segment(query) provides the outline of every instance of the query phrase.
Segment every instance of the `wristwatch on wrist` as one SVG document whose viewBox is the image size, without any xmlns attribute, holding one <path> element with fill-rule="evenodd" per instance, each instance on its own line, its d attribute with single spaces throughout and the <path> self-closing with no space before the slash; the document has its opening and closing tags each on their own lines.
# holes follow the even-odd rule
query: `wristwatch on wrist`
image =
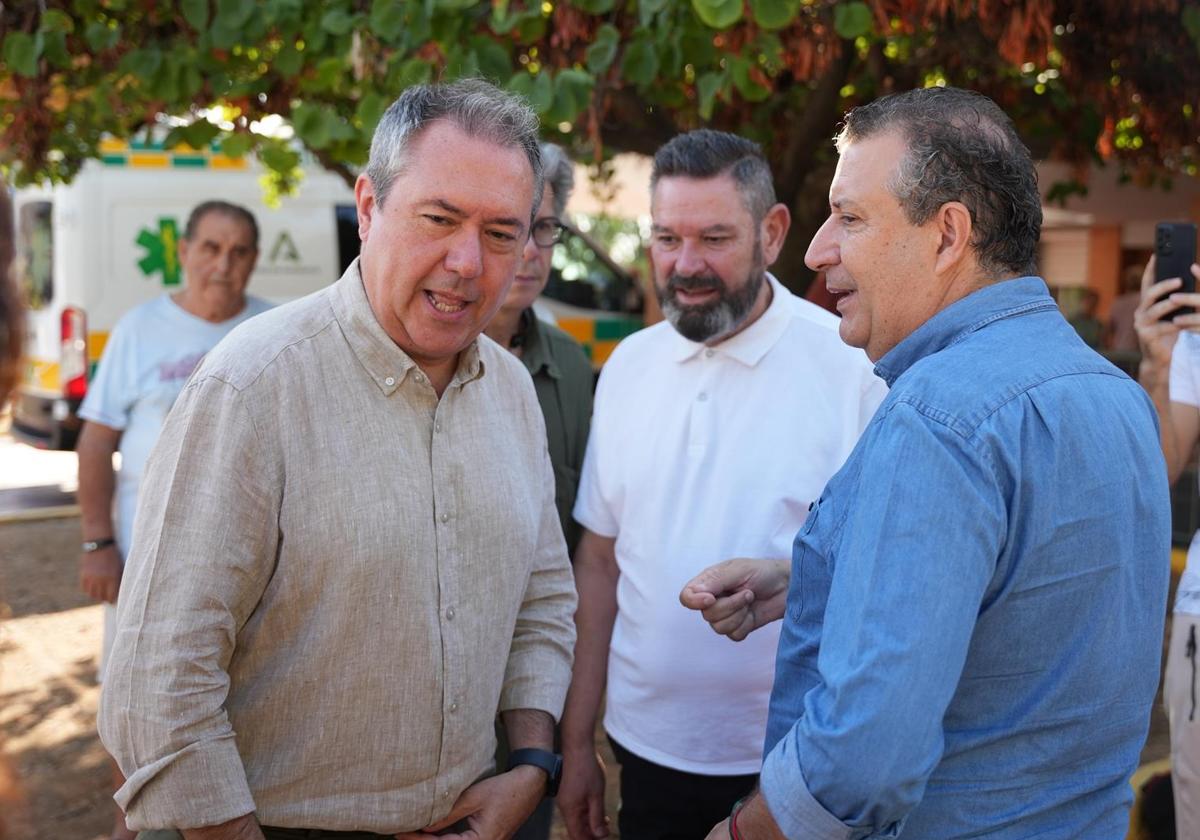
<svg viewBox="0 0 1200 840">
<path fill-rule="evenodd" d="M 84 553 L 91 553 L 115 545 L 115 539 L 109 537 L 96 540 L 87 540 L 81 543 L 81 551 Z"/>
<path fill-rule="evenodd" d="M 546 797 L 554 797 L 557 792 L 561 778 L 563 761 L 561 755 L 545 750 L 533 748 L 524 748 L 512 751 L 509 756 L 507 769 L 511 770 L 518 765 L 534 765 L 547 773 Z"/>
</svg>

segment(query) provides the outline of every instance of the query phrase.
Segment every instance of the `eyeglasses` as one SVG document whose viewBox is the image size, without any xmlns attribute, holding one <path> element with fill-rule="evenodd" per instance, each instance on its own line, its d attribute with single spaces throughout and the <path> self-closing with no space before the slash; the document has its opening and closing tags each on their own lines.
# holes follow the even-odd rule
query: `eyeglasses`
<svg viewBox="0 0 1200 840">
<path fill-rule="evenodd" d="M 566 228 L 558 219 L 551 217 L 545 217 L 533 223 L 531 236 L 537 246 L 543 248 L 549 248 L 561 241 L 564 232 Z"/>
</svg>

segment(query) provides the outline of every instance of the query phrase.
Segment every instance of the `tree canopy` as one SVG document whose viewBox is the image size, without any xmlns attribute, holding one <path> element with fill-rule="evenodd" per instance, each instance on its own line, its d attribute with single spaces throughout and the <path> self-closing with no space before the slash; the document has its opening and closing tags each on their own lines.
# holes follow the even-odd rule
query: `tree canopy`
<svg viewBox="0 0 1200 840">
<path fill-rule="evenodd" d="M 260 0 L 43 0 L 0 5 L 0 166 L 14 183 L 70 180 L 106 136 L 130 138 L 151 127 L 170 131 L 165 142 L 214 147 L 235 157 L 254 152 L 286 188 L 300 162 L 295 140 L 325 166 L 349 179 L 365 159 L 371 131 L 387 105 L 405 86 L 434 79 L 481 75 L 526 96 L 542 119 L 546 136 L 570 147 L 582 159 L 600 162 L 618 150 L 650 153 L 678 131 L 708 125 L 762 141 L 774 167 L 779 198 L 791 207 L 797 226 L 779 273 L 798 286 L 805 237 L 822 218 L 834 152 L 829 140 L 843 111 L 886 92 L 947 83 L 983 91 L 1005 108 L 1036 155 L 1076 162 L 1105 161 L 1148 183 L 1197 174 L 1200 133 L 1200 0 L 511 0 Z M 292 127 L 294 142 L 266 129 L 276 124 Z"/>
</svg>

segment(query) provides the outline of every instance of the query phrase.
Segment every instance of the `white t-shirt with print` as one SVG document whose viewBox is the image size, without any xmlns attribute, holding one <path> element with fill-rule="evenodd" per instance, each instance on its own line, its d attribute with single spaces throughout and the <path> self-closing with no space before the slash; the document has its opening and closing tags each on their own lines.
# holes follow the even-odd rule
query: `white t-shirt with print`
<svg viewBox="0 0 1200 840">
<path fill-rule="evenodd" d="M 238 324 L 272 307 L 270 302 L 249 296 L 241 313 L 225 322 L 213 323 L 188 313 L 165 294 L 132 309 L 120 319 L 110 335 L 78 415 L 85 419 L 122 431 L 119 447 L 121 464 L 117 479 L 114 515 L 118 547 L 123 558 L 129 551 L 138 492 L 144 467 L 170 409 L 191 374 L 207 352 Z"/>
</svg>

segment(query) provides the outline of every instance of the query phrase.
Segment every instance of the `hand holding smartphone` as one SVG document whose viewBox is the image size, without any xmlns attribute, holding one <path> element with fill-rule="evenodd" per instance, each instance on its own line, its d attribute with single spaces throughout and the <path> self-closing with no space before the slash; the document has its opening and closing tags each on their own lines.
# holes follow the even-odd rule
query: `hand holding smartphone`
<svg viewBox="0 0 1200 840">
<path fill-rule="evenodd" d="M 1175 292 L 1192 293 L 1196 292 L 1196 281 L 1191 271 L 1192 264 L 1196 262 L 1197 228 L 1193 223 L 1160 222 L 1156 225 L 1155 238 L 1155 282 L 1176 278 L 1182 280 L 1182 286 Z M 1164 315 L 1162 320 L 1174 320 L 1177 316 L 1194 313 L 1195 309 L 1189 306 L 1181 306 Z"/>
</svg>

